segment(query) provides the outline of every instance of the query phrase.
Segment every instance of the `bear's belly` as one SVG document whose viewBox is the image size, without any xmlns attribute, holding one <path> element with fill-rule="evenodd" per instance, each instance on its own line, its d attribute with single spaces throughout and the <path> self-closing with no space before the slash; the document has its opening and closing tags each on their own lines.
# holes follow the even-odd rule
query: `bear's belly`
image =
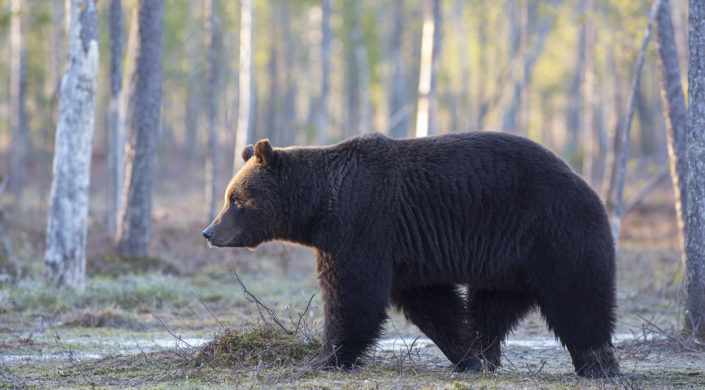
<svg viewBox="0 0 705 390">
<path fill-rule="evenodd" d="M 491 290 L 524 290 L 526 285 L 524 273 L 518 266 L 492 267 L 475 267 L 469 262 L 460 262 L 461 265 L 447 266 L 433 262 L 401 261 L 395 263 L 393 270 L 393 284 L 397 287 L 404 288 L 408 287 L 453 284 L 470 286 L 474 289 Z"/>
</svg>

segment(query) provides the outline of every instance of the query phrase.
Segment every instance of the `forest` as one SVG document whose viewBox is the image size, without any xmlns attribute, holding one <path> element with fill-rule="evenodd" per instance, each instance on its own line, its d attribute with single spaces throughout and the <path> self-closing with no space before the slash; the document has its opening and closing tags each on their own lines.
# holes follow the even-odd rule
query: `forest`
<svg viewBox="0 0 705 390">
<path fill-rule="evenodd" d="M 705 3 L 701 0 L 202 0 L 0 0 L 0 199 L 0 388 L 205 388 L 656 389 L 705 388 Z M 265 138 L 275 147 L 332 145 L 352 137 L 377 132 L 397 140 L 470 131 L 504 132 L 529 138 L 559 155 L 598 194 L 607 211 L 616 248 L 617 320 L 612 340 L 622 373 L 598 380 L 576 377 L 568 351 L 548 328 L 540 310 L 532 311 L 502 343 L 502 365 L 494 371 L 459 373 L 427 335 L 390 306 L 382 337 L 354 370 L 321 370 L 317 363 L 324 321 L 324 299 L 318 282 L 315 249 L 282 242 L 267 243 L 256 248 L 211 248 L 201 234 L 228 200 L 224 195 L 232 176 L 243 166 L 243 149 Z"/>
</svg>

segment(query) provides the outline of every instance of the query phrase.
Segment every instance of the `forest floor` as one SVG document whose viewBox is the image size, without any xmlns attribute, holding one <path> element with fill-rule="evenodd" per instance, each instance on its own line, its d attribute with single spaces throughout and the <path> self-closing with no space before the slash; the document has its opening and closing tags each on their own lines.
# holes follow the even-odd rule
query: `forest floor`
<svg viewBox="0 0 705 390">
<path fill-rule="evenodd" d="M 322 323 L 322 304 L 316 282 L 313 252 L 309 249 L 272 243 L 254 250 L 208 249 L 199 234 L 204 227 L 197 199 L 156 199 L 153 237 L 150 252 L 156 256 L 129 262 L 114 255 L 100 214 L 92 215 L 88 246 L 87 282 L 84 291 L 48 288 L 42 278 L 43 226 L 32 217 L 9 218 L 14 254 L 23 261 L 16 268 L 20 279 L 0 285 L 0 388 L 267 388 L 562 389 L 705 389 L 705 348 L 680 333 L 684 297 L 683 272 L 667 186 L 652 195 L 625 218 L 618 262 L 618 324 L 614 342 L 621 361 L 622 376 L 607 380 L 589 380 L 576 377 L 567 351 L 558 344 L 539 315 L 533 312 L 503 344 L 502 366 L 495 373 L 455 373 L 440 351 L 399 313 L 391 312 L 384 337 L 362 367 L 348 372 L 315 370 L 311 364 Z M 292 337 L 281 332 L 268 312 L 253 302 L 252 296 L 268 307 L 287 330 L 299 329 Z M 252 295 L 246 295 L 238 276 Z"/>
</svg>

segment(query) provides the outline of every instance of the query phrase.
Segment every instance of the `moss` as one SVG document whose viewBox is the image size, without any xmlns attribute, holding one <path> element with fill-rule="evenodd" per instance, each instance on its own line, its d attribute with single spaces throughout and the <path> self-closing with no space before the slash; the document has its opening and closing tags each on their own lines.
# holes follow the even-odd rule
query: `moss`
<svg viewBox="0 0 705 390">
<path fill-rule="evenodd" d="M 285 365 L 303 362 L 315 356 L 321 345 L 320 341 L 308 339 L 301 336 L 287 333 L 281 329 L 270 326 L 263 326 L 247 330 L 228 332 L 203 347 L 197 359 L 197 363 L 208 361 L 218 364 L 235 365 L 257 365 L 261 362 L 267 364 Z"/>
</svg>

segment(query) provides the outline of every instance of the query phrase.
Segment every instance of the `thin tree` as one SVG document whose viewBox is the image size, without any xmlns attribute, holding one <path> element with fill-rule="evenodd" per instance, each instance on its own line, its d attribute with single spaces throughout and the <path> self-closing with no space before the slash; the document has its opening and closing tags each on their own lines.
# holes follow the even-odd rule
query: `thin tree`
<svg viewBox="0 0 705 390">
<path fill-rule="evenodd" d="M 90 167 L 96 98 L 98 67 L 98 17 L 95 0 L 71 0 L 68 4 L 68 50 L 65 72 L 61 84 L 59 110 L 55 141 L 55 146 L 47 232 L 47 242 L 45 258 L 45 275 L 55 285 L 65 284 L 79 288 L 83 286 L 85 275 L 85 252 L 89 198 Z"/>
<path fill-rule="evenodd" d="M 117 249 L 122 255 L 130 257 L 146 255 L 151 234 L 152 193 L 155 174 L 157 137 L 160 120 L 162 76 L 162 52 L 164 0 L 139 0 L 137 17 L 138 33 L 136 52 L 130 84 L 130 94 L 127 112 L 129 133 L 129 141 L 125 162 L 125 177 L 119 224 L 117 232 Z"/>
<path fill-rule="evenodd" d="M 24 83 L 25 75 L 23 63 L 22 14 L 20 0 L 11 0 L 10 5 L 11 16 L 10 21 L 10 83 L 9 87 L 10 93 L 10 120 L 11 146 L 9 154 L 8 175 L 8 184 L 10 192 L 19 200 L 21 199 L 24 164 L 23 159 L 24 155 L 26 132 L 24 108 Z"/>
<path fill-rule="evenodd" d="M 403 0 L 395 0 L 393 13 L 394 21 L 394 26 L 392 40 L 392 49 L 393 75 L 390 108 L 389 136 L 396 138 L 403 138 L 408 136 L 408 115 L 410 110 L 407 93 L 405 77 L 404 62 L 402 47 L 402 40 L 404 24 Z"/>
<path fill-rule="evenodd" d="M 624 213 L 623 202 L 623 196 L 626 172 L 626 167 L 629 155 L 629 143 L 632 121 L 636 105 L 636 100 L 647 47 L 651 37 L 652 22 L 658 9 L 661 0 L 655 0 L 652 6 L 643 40 L 639 54 L 635 71 L 633 76 L 630 93 L 628 99 L 628 109 L 624 123 L 615 136 L 620 138 L 620 142 L 621 152 L 614 151 L 620 157 L 614 159 L 613 174 L 615 177 L 616 192 L 612 220 L 612 230 L 615 246 L 619 243 L 619 234 L 622 218 Z"/>
<path fill-rule="evenodd" d="M 207 75 L 207 91 L 208 121 L 207 136 L 208 134 L 208 150 L 206 154 L 205 171 L 205 193 L 208 221 L 212 221 L 215 216 L 216 208 L 216 184 L 217 180 L 216 157 L 216 146 L 217 142 L 215 128 L 215 122 L 217 111 L 215 95 L 217 68 L 215 41 L 216 34 L 215 25 L 215 0 L 206 0 L 205 6 L 206 16 L 206 44 L 208 56 Z"/>
<path fill-rule="evenodd" d="M 109 109 L 109 131 L 107 154 L 109 176 L 108 185 L 108 230 L 111 235 L 115 233 L 117 226 L 117 219 L 119 215 L 124 173 L 124 150 L 125 146 L 123 126 L 124 122 L 121 108 L 122 96 L 123 68 L 122 70 L 124 38 L 124 26 L 121 0 L 110 0 L 109 9 L 110 53 L 110 86 Z"/>
<path fill-rule="evenodd" d="M 594 17 L 595 5 L 594 0 L 583 0 L 583 4 L 585 12 L 582 30 L 582 34 L 584 34 L 584 63 L 582 69 L 581 98 L 580 100 L 582 107 L 581 123 L 579 127 L 581 131 L 583 149 L 582 172 L 582 176 L 588 183 L 592 183 L 593 173 L 594 147 L 596 136 L 594 121 L 595 108 L 594 103 L 595 77 L 594 73 L 595 37 Z"/>
<path fill-rule="evenodd" d="M 295 74 L 294 63 L 294 56 L 296 45 L 295 34 L 292 33 L 291 24 L 291 6 L 290 2 L 285 1 L 280 3 L 279 8 L 284 47 L 284 67 L 285 71 L 284 80 L 284 121 L 280 122 L 279 128 L 277 132 L 278 136 L 278 141 L 282 146 L 295 144 L 296 135 L 297 114 L 296 107 L 297 85 Z"/>
<path fill-rule="evenodd" d="M 675 201 L 676 216 L 679 234 L 680 247 L 684 250 L 685 236 L 685 223 L 687 214 L 687 159 L 687 132 L 688 118 L 681 81 L 681 76 L 676 45 L 671 17 L 671 6 L 669 0 L 661 0 L 661 5 L 656 16 L 656 27 L 655 32 L 658 51 L 659 71 L 661 87 L 661 98 L 666 124 L 666 130 L 668 141 L 669 163 Z M 685 259 L 685 252 L 682 253 Z"/>
<path fill-rule="evenodd" d="M 330 96 L 330 86 L 331 48 L 332 35 L 330 26 L 331 4 L 331 0 L 321 0 L 321 41 L 320 45 L 321 67 L 321 90 L 318 105 L 317 128 L 317 144 L 322 145 L 327 144 L 328 138 Z"/>
<path fill-rule="evenodd" d="M 513 62 L 517 63 L 522 62 L 522 65 L 517 66 L 514 78 L 510 103 L 504 114 L 502 122 L 502 130 L 512 132 L 519 132 L 519 126 L 517 117 L 520 113 L 523 88 L 524 77 L 523 73 L 526 67 L 525 49 L 527 37 L 527 34 L 522 34 L 523 26 L 528 23 L 527 16 L 527 10 L 528 4 L 524 2 L 518 2 L 515 0 L 506 0 L 506 9 L 508 25 L 509 51 L 509 55 Z"/>
<path fill-rule="evenodd" d="M 420 137 L 435 134 L 435 122 L 437 119 L 435 115 L 435 111 L 437 107 L 436 97 L 437 69 L 440 51 L 440 34 L 441 27 L 440 0 L 428 0 L 422 31 L 421 56 L 419 77 L 417 115 L 415 136 Z"/>
<path fill-rule="evenodd" d="M 203 109 L 202 104 L 203 96 L 202 86 L 203 78 L 202 73 L 203 67 L 201 63 L 202 59 L 200 52 L 201 43 L 199 38 L 204 35 L 201 29 L 203 24 L 199 17 L 202 3 L 201 0 L 188 0 L 189 11 L 186 30 L 188 36 L 184 44 L 189 66 L 188 79 L 188 88 L 186 98 L 184 101 L 184 120 L 186 129 L 185 150 L 190 159 L 194 159 L 198 154 L 197 136 L 199 125 L 199 121 Z"/>
<path fill-rule="evenodd" d="M 685 330 L 705 342 L 705 3 L 701 0 L 689 0 L 689 42 L 688 99 L 689 103 L 688 112 L 687 145 L 688 143 L 687 162 L 689 176 L 687 190 L 686 285 L 687 290 Z"/>
<path fill-rule="evenodd" d="M 248 144 L 250 137 L 252 121 L 252 110 L 254 102 L 254 89 L 252 75 L 252 53 L 253 39 L 252 35 L 253 27 L 253 7 L 252 0 L 241 0 L 240 29 L 239 72 L 239 102 L 233 168 L 236 173 L 243 164 L 241 153 L 244 147 Z"/>
<path fill-rule="evenodd" d="M 362 2 L 354 2 L 353 23 L 351 34 L 354 49 L 355 67 L 357 71 L 357 81 L 358 95 L 357 108 L 358 112 L 357 117 L 358 121 L 357 134 L 364 134 L 369 132 L 371 128 L 371 108 L 369 84 L 370 84 L 370 67 L 368 59 L 368 55 L 364 40 L 362 22 Z"/>
</svg>

